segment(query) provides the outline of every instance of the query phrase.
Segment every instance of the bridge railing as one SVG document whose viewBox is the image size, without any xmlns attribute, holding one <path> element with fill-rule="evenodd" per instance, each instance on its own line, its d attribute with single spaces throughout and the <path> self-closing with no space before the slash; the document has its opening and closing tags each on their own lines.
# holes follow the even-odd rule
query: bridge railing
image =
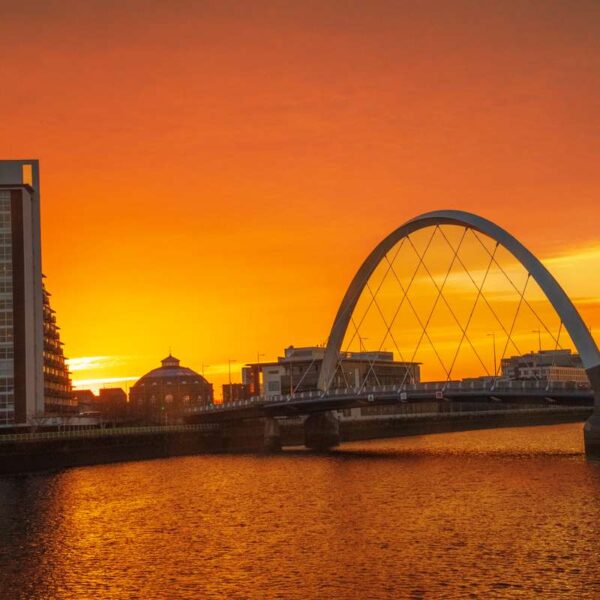
<svg viewBox="0 0 600 600">
<path fill-rule="evenodd" d="M 219 425 L 203 423 L 201 424 L 179 425 L 163 425 L 153 426 L 131 427 L 97 428 L 93 429 L 62 431 L 18 433 L 4 434 L 0 434 L 0 444 L 4 443 L 47 440 L 58 440 L 125 436 L 136 435 L 146 435 L 160 433 L 203 432 L 213 432 L 219 430 Z"/>
<path fill-rule="evenodd" d="M 339 388 L 331 389 L 325 394 L 319 390 L 305 391 L 285 395 L 255 396 L 249 398 L 226 403 L 214 404 L 190 409 L 190 413 L 201 413 L 242 409 L 246 407 L 254 407 L 293 401 L 311 400 L 322 397 L 357 396 L 362 396 L 366 397 L 392 393 L 403 394 L 438 393 L 467 391 L 471 394 L 489 394 L 495 392 L 506 392 L 517 393 L 521 391 L 537 391 L 544 393 L 575 391 L 591 393 L 591 386 L 574 382 L 533 380 L 513 380 L 509 381 L 497 379 L 485 386 L 476 381 L 427 382 L 406 384 L 390 384 L 375 386 L 365 386 L 358 388 Z"/>
</svg>

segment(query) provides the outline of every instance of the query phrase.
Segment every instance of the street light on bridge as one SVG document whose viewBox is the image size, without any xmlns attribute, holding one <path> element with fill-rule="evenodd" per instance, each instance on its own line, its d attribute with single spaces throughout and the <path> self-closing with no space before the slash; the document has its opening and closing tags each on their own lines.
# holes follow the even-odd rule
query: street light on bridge
<svg viewBox="0 0 600 600">
<path fill-rule="evenodd" d="M 366 337 L 362 337 L 359 332 L 358 338 L 359 336 L 359 350 L 363 352 L 367 352 L 366 345 L 363 343 L 370 338 Z"/>
<path fill-rule="evenodd" d="M 540 353 L 542 349 L 541 338 L 541 330 L 539 329 L 535 329 L 537 330 L 532 330 L 532 333 L 537 333 L 538 335 L 538 349 Z"/>
<path fill-rule="evenodd" d="M 230 392 L 231 394 L 231 386 L 232 382 L 231 375 L 231 364 L 237 360 L 235 359 L 228 359 L 228 376 L 229 380 Z"/>
<path fill-rule="evenodd" d="M 497 375 L 497 367 L 496 346 L 496 336 L 495 332 L 487 333 L 487 337 L 492 337 L 493 341 L 493 347 L 494 367 L 494 379 Z"/>
</svg>

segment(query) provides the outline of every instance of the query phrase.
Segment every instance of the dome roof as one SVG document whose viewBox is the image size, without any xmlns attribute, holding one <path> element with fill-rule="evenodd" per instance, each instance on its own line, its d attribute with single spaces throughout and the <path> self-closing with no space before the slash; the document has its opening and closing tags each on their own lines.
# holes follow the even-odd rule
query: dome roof
<svg viewBox="0 0 600 600">
<path fill-rule="evenodd" d="M 210 385 L 203 376 L 189 368 L 180 366 L 180 360 L 170 355 L 161 361 L 161 367 L 153 369 L 140 378 L 135 384 L 136 386 L 141 384 L 150 383 L 154 381 L 169 380 L 170 382 L 174 380 L 186 380 L 187 383 L 202 383 Z"/>
</svg>

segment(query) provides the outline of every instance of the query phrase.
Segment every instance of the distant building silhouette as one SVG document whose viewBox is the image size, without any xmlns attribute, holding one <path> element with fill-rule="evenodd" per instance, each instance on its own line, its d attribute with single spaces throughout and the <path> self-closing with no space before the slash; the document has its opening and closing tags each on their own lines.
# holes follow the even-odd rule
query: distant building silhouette
<svg viewBox="0 0 600 600">
<path fill-rule="evenodd" d="M 289 395 L 291 388 L 296 393 L 317 389 L 319 374 L 325 351 L 323 347 L 290 347 L 284 349 L 284 355 L 275 362 L 249 363 L 242 372 L 243 381 L 247 385 L 251 395 L 258 395 L 257 391 L 266 396 Z M 359 388 L 366 385 L 385 385 L 405 383 L 418 383 L 420 379 L 420 363 L 413 362 L 395 361 L 392 352 L 380 351 L 366 351 L 362 352 L 347 352 L 342 355 L 332 383 L 332 388 Z"/>
<path fill-rule="evenodd" d="M 125 421 L 129 416 L 129 408 L 127 394 L 122 388 L 103 388 L 99 390 L 98 395 L 93 398 L 91 405 L 87 410 L 99 413 L 105 421 Z"/>
<path fill-rule="evenodd" d="M 73 402 L 77 404 L 79 414 L 84 415 L 91 413 L 97 414 L 106 420 L 119 421 L 129 418 L 129 406 L 127 394 L 122 388 L 102 388 L 97 395 L 91 389 L 73 390 L 72 395 Z"/>
<path fill-rule="evenodd" d="M 121 388 L 103 388 L 99 390 L 98 399 L 100 403 L 109 405 L 117 407 L 121 406 L 125 406 L 127 403 L 127 395 L 125 391 Z"/>
<path fill-rule="evenodd" d="M 569 349 L 557 349 L 555 350 L 542 350 L 522 355 L 502 359 L 501 364 L 502 377 L 511 380 L 534 380 L 570 382 L 589 386 L 589 381 L 580 356 Z"/>
<path fill-rule="evenodd" d="M 170 355 L 161 361 L 161 367 L 154 369 L 139 379 L 130 389 L 129 404 L 131 413 L 145 420 L 153 422 L 178 422 L 186 412 L 195 407 L 203 406 L 213 402 L 213 386 L 203 376 L 189 368 L 181 366 L 178 359 Z"/>
<path fill-rule="evenodd" d="M 78 412 L 81 413 L 97 410 L 98 397 L 91 389 L 77 389 L 72 391 L 72 398 L 78 408 Z"/>
<path fill-rule="evenodd" d="M 246 384 L 242 383 L 232 383 L 230 384 L 223 384 L 222 387 L 223 398 L 223 402 L 230 402 L 242 400 L 249 398 L 251 395 L 250 390 L 250 386 Z"/>
</svg>

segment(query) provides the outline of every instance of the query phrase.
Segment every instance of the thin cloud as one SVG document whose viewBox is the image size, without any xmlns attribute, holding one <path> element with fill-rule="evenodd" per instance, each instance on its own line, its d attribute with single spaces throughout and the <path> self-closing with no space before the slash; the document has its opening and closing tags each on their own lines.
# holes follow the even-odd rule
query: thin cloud
<svg viewBox="0 0 600 600">
<path fill-rule="evenodd" d="M 600 244 L 593 244 L 595 245 L 581 246 L 570 249 L 568 249 L 561 253 L 541 260 L 545 265 L 554 264 L 559 264 L 561 265 L 565 263 L 571 265 L 573 261 L 586 261 L 591 260 L 600 262 Z"/>
<path fill-rule="evenodd" d="M 125 360 L 130 357 L 120 356 L 115 356 L 102 355 L 98 356 L 76 357 L 67 359 L 67 364 L 71 372 L 86 371 L 106 368 L 124 364 Z"/>
<path fill-rule="evenodd" d="M 232 361 L 229 367 L 229 363 L 220 363 L 213 365 L 206 365 L 204 369 L 206 375 L 208 373 L 215 374 L 228 374 L 231 367 L 232 375 L 238 371 L 241 367 L 246 365 L 248 363 L 245 361 Z"/>
<path fill-rule="evenodd" d="M 90 389 L 97 393 L 101 389 L 107 387 L 116 387 L 116 384 L 121 384 L 139 380 L 139 376 L 132 376 L 128 377 L 113 377 L 105 378 L 83 379 L 75 379 L 72 383 L 74 389 Z"/>
</svg>

